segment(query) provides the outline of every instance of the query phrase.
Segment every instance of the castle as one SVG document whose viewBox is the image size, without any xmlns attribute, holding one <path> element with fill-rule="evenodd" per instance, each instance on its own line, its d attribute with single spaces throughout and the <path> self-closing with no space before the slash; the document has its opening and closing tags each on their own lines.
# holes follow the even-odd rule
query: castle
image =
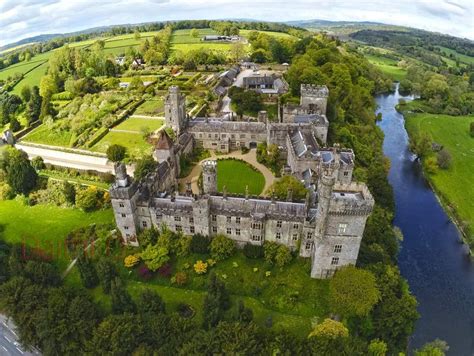
<svg viewBox="0 0 474 356">
<path fill-rule="evenodd" d="M 287 246 L 312 261 L 311 274 L 312 278 L 330 278 L 338 267 L 356 263 L 360 245 L 366 222 L 375 202 L 365 184 L 353 182 L 354 153 L 350 150 L 333 147 L 325 147 L 329 120 L 325 116 L 328 93 L 327 86 L 302 85 L 300 105 L 286 105 L 282 108 L 279 122 L 270 123 L 265 112 L 259 112 L 259 122 L 237 122 L 215 119 L 199 118 L 188 120 L 184 107 L 185 98 L 176 87 L 171 87 L 165 101 L 165 123 L 177 133 L 177 139 L 173 142 L 163 129 L 154 143 L 154 157 L 158 162 L 157 168 L 138 183 L 128 176 L 122 163 L 115 164 L 116 180 L 109 190 L 117 224 L 125 243 L 138 246 L 136 237 L 140 230 L 164 224 L 173 231 L 191 235 L 197 233 L 207 236 L 225 234 L 241 247 L 247 243 L 261 245 L 266 241 L 273 241 Z M 278 201 L 273 198 L 257 198 L 248 196 L 230 196 L 224 191 L 221 195 L 217 189 L 217 165 L 215 160 L 207 160 L 202 163 L 203 181 L 201 193 L 179 195 L 175 192 L 181 157 L 190 153 L 196 146 L 226 152 L 243 147 L 252 148 L 262 142 L 278 145 L 287 162 L 284 173 L 294 175 L 305 184 L 309 192 L 304 202 L 293 202 L 290 190 L 287 201 Z"/>
</svg>

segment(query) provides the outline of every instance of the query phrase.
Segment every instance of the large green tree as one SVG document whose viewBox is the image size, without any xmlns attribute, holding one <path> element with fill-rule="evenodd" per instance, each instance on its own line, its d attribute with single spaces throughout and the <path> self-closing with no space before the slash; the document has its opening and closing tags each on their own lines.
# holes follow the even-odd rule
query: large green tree
<svg viewBox="0 0 474 356">
<path fill-rule="evenodd" d="M 31 165 L 26 152 L 13 148 L 6 149 L 3 154 L 3 168 L 6 173 L 6 180 L 15 193 L 27 195 L 36 185 L 38 176 L 35 170 Z"/>
</svg>

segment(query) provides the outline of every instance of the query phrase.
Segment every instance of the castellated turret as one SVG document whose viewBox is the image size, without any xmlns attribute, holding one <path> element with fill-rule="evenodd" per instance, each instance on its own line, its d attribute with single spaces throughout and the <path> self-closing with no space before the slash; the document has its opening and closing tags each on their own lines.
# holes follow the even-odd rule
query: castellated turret
<svg viewBox="0 0 474 356">
<path fill-rule="evenodd" d="M 186 126 L 186 120 L 185 95 L 182 94 L 178 86 L 170 86 L 168 94 L 165 99 L 165 119 L 166 125 L 172 128 L 178 135 L 183 132 Z"/>
<path fill-rule="evenodd" d="M 324 115 L 326 114 L 327 104 L 327 100 L 329 95 L 329 91 L 327 86 L 321 86 L 309 84 L 301 84 L 300 91 L 301 91 L 300 102 L 300 106 L 307 109 L 312 113 Z"/>
<path fill-rule="evenodd" d="M 202 162 L 203 174 L 203 190 L 204 194 L 217 194 L 217 160 L 206 160 Z"/>
</svg>

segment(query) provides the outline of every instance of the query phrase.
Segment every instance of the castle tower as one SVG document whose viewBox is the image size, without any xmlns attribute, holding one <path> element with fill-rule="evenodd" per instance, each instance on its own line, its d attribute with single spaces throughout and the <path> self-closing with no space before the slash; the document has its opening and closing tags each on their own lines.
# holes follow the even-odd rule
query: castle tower
<svg viewBox="0 0 474 356">
<path fill-rule="evenodd" d="M 159 163 L 163 162 L 168 161 L 174 172 L 175 177 L 179 177 L 180 171 L 179 157 L 176 153 L 175 148 L 173 141 L 169 136 L 165 130 L 161 130 L 159 134 L 159 138 L 151 140 L 154 145 L 153 158 Z"/>
<path fill-rule="evenodd" d="M 327 86 L 320 86 L 309 84 L 301 84 L 300 91 L 301 91 L 300 102 L 301 107 L 307 109 L 311 113 L 315 113 L 325 115 L 327 107 L 327 99 L 329 95 L 329 91 Z"/>
<path fill-rule="evenodd" d="M 138 219 L 136 209 L 136 201 L 138 198 L 139 193 L 137 184 L 127 175 L 125 163 L 115 163 L 115 182 L 109 190 L 111 202 L 114 212 L 117 227 L 121 233 L 124 243 L 134 246 L 138 246 L 138 242 L 136 238 L 138 230 Z"/>
<path fill-rule="evenodd" d="M 217 161 L 213 160 L 207 160 L 202 163 L 203 173 L 203 190 L 204 194 L 213 194 L 217 193 Z"/>
<path fill-rule="evenodd" d="M 172 86 L 169 88 L 169 92 L 165 99 L 165 119 L 166 125 L 170 127 L 179 135 L 184 129 L 186 125 L 185 95 L 182 94 L 178 86 Z"/>
</svg>

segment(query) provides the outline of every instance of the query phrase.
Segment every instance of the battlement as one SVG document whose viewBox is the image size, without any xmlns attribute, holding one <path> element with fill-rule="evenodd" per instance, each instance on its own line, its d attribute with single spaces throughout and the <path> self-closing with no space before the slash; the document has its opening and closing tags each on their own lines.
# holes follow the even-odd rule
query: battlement
<svg viewBox="0 0 474 356">
<path fill-rule="evenodd" d="M 177 86 L 170 86 L 169 89 L 169 93 L 172 94 L 179 94 L 180 92 L 180 88 Z"/>
<path fill-rule="evenodd" d="M 353 182 L 346 184 L 336 182 L 334 186 L 331 199 L 330 210 L 330 214 L 364 215 L 368 215 L 371 212 L 375 202 L 367 186 L 363 183 Z"/>
<path fill-rule="evenodd" d="M 215 160 L 210 159 L 203 161 L 201 164 L 203 168 L 203 170 L 213 172 L 215 172 L 217 168 L 217 161 Z"/>
<path fill-rule="evenodd" d="M 300 90 L 301 92 L 301 96 L 307 97 L 311 97 L 326 98 L 329 96 L 329 91 L 327 87 L 328 86 L 323 85 L 323 86 L 311 84 L 301 84 Z"/>
</svg>

